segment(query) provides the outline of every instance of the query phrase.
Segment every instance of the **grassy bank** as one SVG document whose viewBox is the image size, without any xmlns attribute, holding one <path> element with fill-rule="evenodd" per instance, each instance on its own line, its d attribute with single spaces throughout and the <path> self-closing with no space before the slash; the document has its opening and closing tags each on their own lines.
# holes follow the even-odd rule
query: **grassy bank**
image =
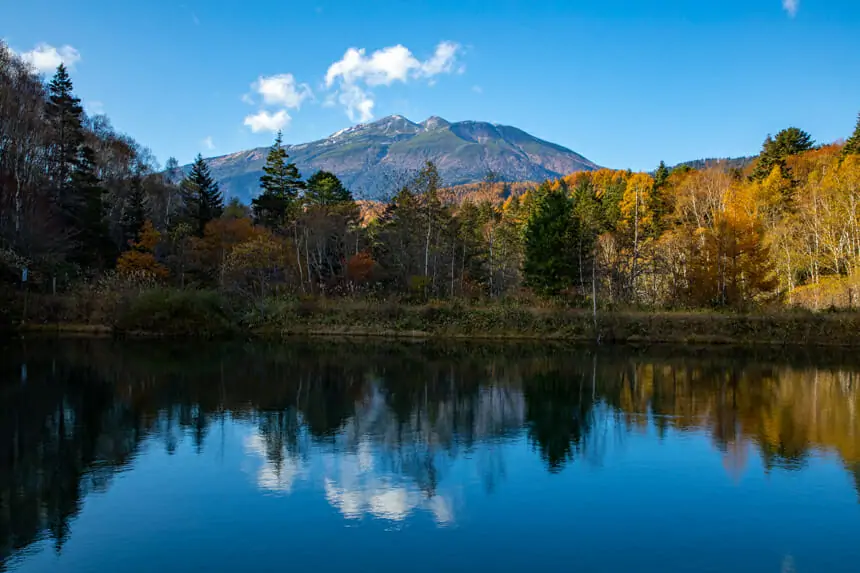
<svg viewBox="0 0 860 573">
<path fill-rule="evenodd" d="M 492 306 L 488 307 L 469 307 L 453 304 L 406 306 L 380 304 L 334 305 L 304 304 L 283 308 L 262 324 L 253 327 L 256 332 L 272 335 L 352 335 L 443 338 L 567 340 L 576 342 L 635 343 L 811 345 L 818 346 L 860 346 L 860 314 L 819 314 L 794 312 L 761 314 L 723 314 L 703 312 L 599 312 L 595 331 L 593 314 L 583 310 Z"/>
<path fill-rule="evenodd" d="M 358 336 L 449 339 L 550 340 L 610 343 L 642 343 L 764 345 L 860 346 L 860 312 L 823 313 L 796 311 L 744 314 L 705 312 L 637 312 L 603 311 L 598 313 L 596 330 L 590 310 L 501 304 L 469 305 L 456 302 L 444 302 L 415 305 L 401 303 L 338 299 L 321 300 L 269 299 L 263 303 L 251 304 L 209 291 L 184 291 L 155 289 L 103 306 L 88 306 L 88 313 L 82 313 L 77 302 L 62 299 L 37 301 L 30 320 L 18 325 L 19 330 L 88 335 L 140 335 L 202 337 L 252 336 L 272 338 L 297 335 Z"/>
</svg>

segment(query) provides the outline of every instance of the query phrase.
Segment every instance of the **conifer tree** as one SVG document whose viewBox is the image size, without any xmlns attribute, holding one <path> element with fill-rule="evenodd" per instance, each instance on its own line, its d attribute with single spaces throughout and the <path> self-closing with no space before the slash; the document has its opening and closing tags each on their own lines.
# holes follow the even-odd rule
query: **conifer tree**
<svg viewBox="0 0 860 573">
<path fill-rule="evenodd" d="M 860 154 L 860 113 L 858 113 L 858 117 L 855 129 L 851 137 L 846 142 L 842 152 L 842 158 L 852 154 Z"/>
<path fill-rule="evenodd" d="M 208 165 L 199 153 L 192 166 L 189 174 L 180 185 L 187 218 L 191 224 L 198 236 L 202 237 L 206 226 L 212 220 L 221 216 L 224 210 L 224 200 L 218 184 L 212 177 Z"/>
<path fill-rule="evenodd" d="M 325 171 L 318 171 L 307 180 L 306 189 L 304 196 L 307 203 L 311 205 L 330 206 L 346 203 L 353 203 L 354 199 L 351 192 L 345 188 L 339 178 L 332 173 Z"/>
<path fill-rule="evenodd" d="M 664 162 L 661 161 L 654 175 L 654 180 L 652 192 L 647 198 L 647 202 L 646 207 L 651 215 L 649 227 L 646 231 L 651 236 L 655 238 L 660 236 L 665 229 L 665 218 L 668 214 L 667 202 L 669 175 L 669 171 Z"/>
<path fill-rule="evenodd" d="M 84 140 L 82 122 L 83 109 L 79 99 L 73 94 L 73 85 L 65 65 L 61 63 L 48 86 L 48 99 L 46 107 L 46 114 L 51 130 L 51 145 L 49 149 L 51 175 L 57 195 L 57 203 L 66 220 L 72 217 L 71 213 L 78 198 L 72 196 L 72 175 L 79 158 L 82 144 Z"/>
<path fill-rule="evenodd" d="M 123 213 L 121 224 L 123 233 L 123 247 L 137 241 L 144 223 L 148 218 L 144 191 L 141 176 L 135 175 L 131 182 L 130 193 L 127 200 L 126 207 Z"/>
<path fill-rule="evenodd" d="M 269 151 L 266 164 L 263 169 L 264 173 L 260 178 L 261 194 L 252 201 L 252 207 L 256 221 L 271 229 L 275 229 L 285 226 L 288 221 L 296 215 L 298 204 L 298 194 L 305 186 L 301 180 L 299 172 L 294 163 L 287 162 L 289 157 L 282 145 L 282 133 L 278 132 L 276 139 Z"/>
<path fill-rule="evenodd" d="M 83 266 L 97 266 L 105 263 L 110 256 L 111 249 L 104 205 L 105 190 L 96 172 L 95 155 L 91 147 L 83 145 L 71 175 L 71 188 L 74 202 L 70 204 L 71 224 L 75 232 L 75 238 L 78 244 L 75 259 Z"/>
<path fill-rule="evenodd" d="M 761 153 L 753 171 L 751 178 L 756 181 L 762 181 L 772 172 L 775 167 L 779 167 L 786 178 L 790 178 L 785 161 L 787 157 L 813 149 L 814 142 L 808 133 L 795 127 L 790 127 L 779 132 L 775 138 L 768 135 L 762 147 Z"/>
<path fill-rule="evenodd" d="M 526 284 L 540 294 L 551 295 L 557 294 L 564 289 L 574 285 L 577 278 L 577 266 L 573 255 L 575 251 L 574 242 L 577 235 L 577 222 L 573 215 L 573 205 L 564 186 L 553 191 L 546 182 L 537 191 L 538 197 L 526 223 L 525 234 L 525 258 L 523 269 Z"/>
</svg>

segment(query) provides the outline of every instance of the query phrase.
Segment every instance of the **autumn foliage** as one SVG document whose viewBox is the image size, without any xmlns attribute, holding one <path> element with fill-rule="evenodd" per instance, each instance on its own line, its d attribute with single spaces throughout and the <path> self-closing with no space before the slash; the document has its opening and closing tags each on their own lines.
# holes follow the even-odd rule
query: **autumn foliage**
<svg viewBox="0 0 860 573">
<path fill-rule="evenodd" d="M 161 235 L 153 226 L 151 221 L 147 220 L 141 229 L 138 239 L 131 244 L 131 249 L 121 255 L 117 263 L 117 270 L 120 274 L 128 276 L 141 275 L 161 280 L 167 278 L 168 274 L 166 267 L 158 262 L 155 256 L 155 250 L 159 243 Z"/>
</svg>

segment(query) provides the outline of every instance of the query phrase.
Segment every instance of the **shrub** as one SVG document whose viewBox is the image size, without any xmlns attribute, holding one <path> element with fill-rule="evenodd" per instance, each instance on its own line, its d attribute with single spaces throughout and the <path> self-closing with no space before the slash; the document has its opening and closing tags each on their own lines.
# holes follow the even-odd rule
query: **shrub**
<svg viewBox="0 0 860 573">
<path fill-rule="evenodd" d="M 228 334 L 235 331 L 237 326 L 234 313 L 228 301 L 218 292 L 205 290 L 189 290 L 153 289 L 142 293 L 130 301 L 129 305 L 121 312 L 114 327 L 123 333 L 136 331 L 166 335 L 185 335 L 210 337 Z"/>
</svg>

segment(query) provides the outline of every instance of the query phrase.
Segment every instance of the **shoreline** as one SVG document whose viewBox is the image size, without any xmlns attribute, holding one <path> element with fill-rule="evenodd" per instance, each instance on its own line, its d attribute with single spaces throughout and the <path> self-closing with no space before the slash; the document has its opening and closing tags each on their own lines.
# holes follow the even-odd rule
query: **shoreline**
<svg viewBox="0 0 860 573">
<path fill-rule="evenodd" d="M 581 344 L 626 345 L 660 344 L 706 346 L 831 347 L 851 348 L 860 347 L 860 313 L 824 313 L 725 314 L 701 312 L 606 312 L 598 315 L 598 328 L 595 332 L 592 313 L 579 310 L 484 308 L 418 307 L 371 307 L 351 308 L 332 306 L 279 315 L 266 323 L 253 326 L 234 324 L 229 328 L 212 328 L 202 325 L 166 323 L 161 329 L 125 327 L 119 328 L 104 324 L 68 323 L 35 323 L 20 325 L 11 331 L 13 335 L 53 335 L 67 337 L 119 338 L 242 338 L 274 340 L 290 337 L 399 339 L 420 340 L 533 342 L 541 340 Z"/>
</svg>

